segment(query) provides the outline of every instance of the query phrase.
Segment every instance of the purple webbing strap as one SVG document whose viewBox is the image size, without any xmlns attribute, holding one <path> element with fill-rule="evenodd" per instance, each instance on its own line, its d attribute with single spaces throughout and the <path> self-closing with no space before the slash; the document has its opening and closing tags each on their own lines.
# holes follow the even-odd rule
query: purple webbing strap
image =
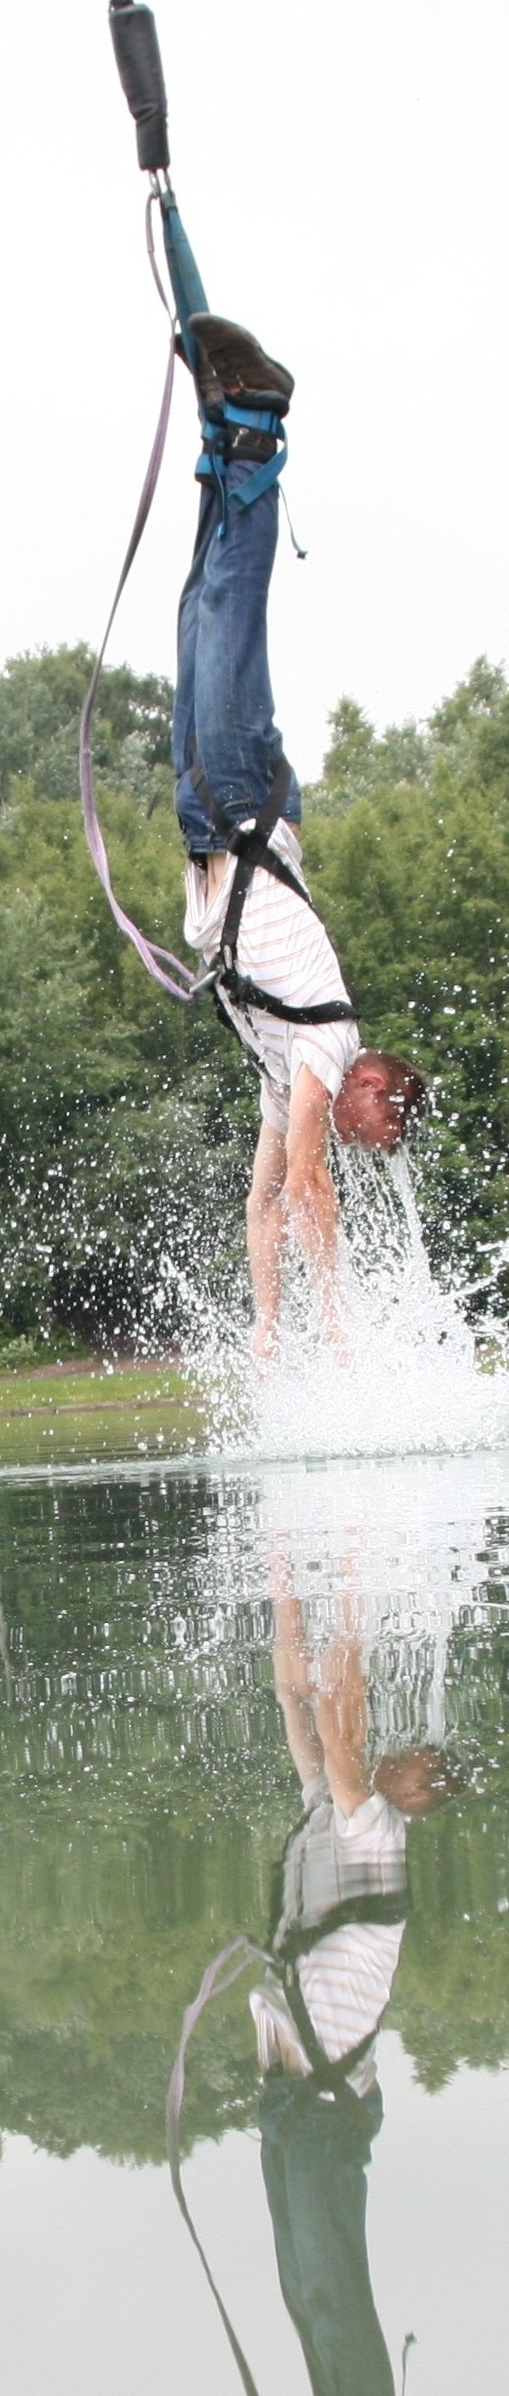
<svg viewBox="0 0 509 2396">
<path fill-rule="evenodd" d="M 182 2185 L 179 2146 L 179 2122 L 185 2082 L 185 2058 L 188 2041 L 199 2018 L 210 1998 L 224 1993 L 236 1980 L 255 1957 L 265 1955 L 248 1938 L 241 1936 L 222 1949 L 206 1970 L 197 1997 L 185 2011 L 180 2043 L 169 2086 L 166 2109 L 167 2147 L 173 2189 L 182 2215 L 201 2260 L 207 2280 L 220 2314 L 247 2396 L 257 2396 L 257 2390 L 248 2364 L 215 2282 L 188 2208 Z M 240 1958 L 231 1970 L 224 1969 L 236 1955 Z"/>
<path fill-rule="evenodd" d="M 206 2005 L 212 1996 L 222 1994 L 241 1974 L 258 1951 L 243 1934 L 221 1950 L 206 1969 L 197 1997 L 185 2010 L 179 2047 L 173 2068 L 167 2098 L 166 2115 L 168 2154 L 173 2185 L 180 2201 L 179 2122 L 185 2082 L 185 2056 L 190 2037 Z M 240 1957 L 233 1969 L 223 1979 L 222 1975 L 234 1954 Z"/>
<path fill-rule="evenodd" d="M 107 852 L 96 813 L 91 739 L 93 715 L 99 680 L 108 639 L 120 598 L 145 527 L 158 481 L 164 450 L 173 388 L 176 322 L 172 318 L 170 349 L 158 424 L 133 528 L 103 640 L 83 707 L 80 730 L 80 783 L 85 830 L 90 853 L 119 929 L 130 938 L 146 968 L 153 978 L 174 997 L 185 1003 L 192 999 L 199 980 L 185 964 L 164 948 L 146 938 L 118 903 L 112 889 Z M 167 301 L 155 259 L 151 219 L 151 209 L 156 193 L 151 193 L 147 202 L 146 231 L 149 258 L 162 302 L 169 313 Z M 163 959 L 179 977 L 178 982 L 165 971 L 157 959 Z"/>
<path fill-rule="evenodd" d="M 404 2340 L 402 2355 L 402 2383 L 401 2396 L 405 2396 L 407 2372 L 408 2357 L 410 2349 L 417 2343 L 416 2338 L 414 2333 L 407 2333 Z"/>
</svg>

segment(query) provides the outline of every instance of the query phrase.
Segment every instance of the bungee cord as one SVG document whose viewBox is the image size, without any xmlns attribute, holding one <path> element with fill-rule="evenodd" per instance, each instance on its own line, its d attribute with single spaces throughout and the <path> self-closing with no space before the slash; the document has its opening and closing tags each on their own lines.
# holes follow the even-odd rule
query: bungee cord
<svg viewBox="0 0 509 2396">
<path fill-rule="evenodd" d="M 212 1997 L 223 1994 L 255 1959 L 261 1957 L 266 1961 L 265 1952 L 242 1934 L 222 1949 L 205 1971 L 197 1996 L 185 2010 L 179 2047 L 173 2068 L 166 2101 L 167 2150 L 173 2190 L 182 2216 L 201 2261 L 204 2272 L 216 2304 L 247 2396 L 258 2396 L 256 2384 L 218 2288 L 188 2207 L 182 2184 L 179 2139 L 179 2123 L 185 2084 L 185 2058 L 189 2038 L 206 2005 Z"/>
<path fill-rule="evenodd" d="M 108 641 L 121 596 L 146 525 L 157 486 L 165 447 L 173 391 L 177 319 L 172 315 L 158 269 L 153 238 L 152 209 L 161 196 L 157 177 L 153 177 L 145 211 L 145 228 L 149 261 L 159 295 L 170 321 L 170 345 L 159 417 L 134 523 L 101 646 L 97 656 L 81 716 L 79 759 L 80 785 L 85 832 L 91 857 L 118 927 L 131 941 L 148 972 L 174 998 L 187 1004 L 209 986 L 214 977 L 207 972 L 198 976 L 163 946 L 148 939 L 129 917 L 116 898 L 112 886 L 107 853 L 97 814 L 93 774 L 92 726 L 98 687 Z"/>
</svg>

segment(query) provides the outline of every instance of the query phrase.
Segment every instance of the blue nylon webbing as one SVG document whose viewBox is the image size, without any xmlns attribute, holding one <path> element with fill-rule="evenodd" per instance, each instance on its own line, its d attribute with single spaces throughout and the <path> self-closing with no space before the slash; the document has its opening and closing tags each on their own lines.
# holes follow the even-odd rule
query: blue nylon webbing
<svg viewBox="0 0 509 2396">
<path fill-rule="evenodd" d="M 272 411 L 243 408 L 228 401 L 224 405 L 224 420 L 239 426 L 268 433 L 279 440 L 282 446 L 250 476 L 245 486 L 234 491 L 231 495 L 244 510 L 252 505 L 278 478 L 287 461 L 288 451 L 286 435 L 281 419 Z M 195 471 L 197 479 L 213 477 L 224 482 L 226 467 L 220 451 L 215 448 L 213 459 L 201 452 Z M 213 443 L 220 427 L 205 419 L 203 423 L 203 438 Z"/>
<path fill-rule="evenodd" d="M 276 412 L 269 410 L 250 408 L 235 404 L 227 400 L 224 404 L 224 419 L 237 425 L 264 431 L 284 438 L 281 422 Z"/>
<path fill-rule="evenodd" d="M 258 497 L 276 481 L 285 465 L 288 453 L 286 437 L 280 422 L 278 428 L 282 441 L 282 448 L 261 466 L 243 487 L 238 489 L 232 495 L 244 510 L 256 501 Z"/>
</svg>

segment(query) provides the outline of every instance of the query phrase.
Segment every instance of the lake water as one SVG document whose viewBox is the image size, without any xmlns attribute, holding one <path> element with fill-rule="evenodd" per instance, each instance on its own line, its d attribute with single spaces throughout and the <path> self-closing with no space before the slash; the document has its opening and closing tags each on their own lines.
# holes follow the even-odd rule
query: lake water
<svg viewBox="0 0 509 2396">
<path fill-rule="evenodd" d="M 387 1349 L 361 1403 L 359 1381 L 340 1412 L 338 1379 L 315 1358 L 300 1375 L 294 1354 L 268 1385 L 250 1438 L 216 1420 L 215 1455 L 0 1478 L 0 1919 L 0 2383 L 10 2396 L 132 2396 L 142 2385 L 153 2396 L 231 2396 L 244 2384 L 264 2396 L 302 2396 L 311 2383 L 322 2396 L 400 2396 L 404 2344 L 407 2396 L 506 2396 L 509 2311 L 507 2288 L 509 2089 L 509 1519 L 506 1376 L 475 1375 L 466 1337 L 446 1376 L 440 1330 L 424 1371 L 400 1338 L 397 1370 Z M 330 1933 L 335 1999 L 361 2030 L 379 2013 L 381 1953 L 386 1984 L 382 2026 L 348 2079 L 323 2089 L 308 2069 L 261 2077 L 249 1991 L 266 1988 L 261 1960 L 205 2010 L 190 2042 L 180 2131 L 183 2189 L 206 2259 L 246 2360 L 237 2360 L 204 2267 L 174 2197 L 166 2153 L 164 2102 L 184 2011 L 217 1951 L 245 1931 L 266 1948 L 272 1879 L 291 1830 L 302 1879 L 302 1794 L 290 1746 L 322 1735 L 328 1700 L 337 1711 L 333 1777 L 363 1751 L 370 1772 L 432 1746 L 455 1767 L 444 1803 L 410 1821 L 378 1796 L 378 1822 L 397 1823 L 401 1903 L 378 1904 L 384 1871 L 368 1845 L 363 1908 Z M 320 1785 L 329 1848 L 349 1817 Z"/>
</svg>

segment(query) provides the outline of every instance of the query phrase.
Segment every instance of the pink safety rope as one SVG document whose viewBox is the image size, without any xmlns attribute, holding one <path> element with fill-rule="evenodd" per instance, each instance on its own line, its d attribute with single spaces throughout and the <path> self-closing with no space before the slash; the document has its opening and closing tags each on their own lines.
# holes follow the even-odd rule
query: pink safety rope
<svg viewBox="0 0 509 2396">
<path fill-rule="evenodd" d="M 166 2103 L 167 2148 L 173 2189 L 183 2218 L 199 2256 L 237 2366 L 246 2396 L 258 2396 L 256 2384 L 218 2288 L 188 2207 L 181 2179 L 179 2124 L 185 2081 L 185 2062 L 187 2045 L 195 2025 L 211 1997 L 223 1994 L 256 1957 L 262 1956 L 264 1961 L 268 1960 L 264 1952 L 245 1936 L 240 1936 L 222 1949 L 205 1971 L 198 1995 L 185 2011 L 179 2049 L 173 2068 Z"/>
<path fill-rule="evenodd" d="M 163 947 L 145 937 L 117 901 L 112 888 L 107 853 L 96 811 L 91 740 L 93 716 L 99 680 L 109 635 L 122 592 L 145 527 L 157 485 L 164 451 L 173 389 L 176 321 L 171 315 L 155 257 L 152 224 L 152 205 L 159 196 L 157 188 L 152 188 L 148 199 L 145 218 L 148 254 L 158 291 L 171 323 L 170 349 L 157 428 L 132 532 L 103 639 L 83 707 L 80 730 L 80 784 L 85 830 L 89 850 L 119 929 L 130 938 L 148 972 L 175 998 L 187 1003 L 214 978 L 209 975 L 196 976 L 184 963 Z M 159 959 L 172 968 L 172 975 L 165 971 Z"/>
</svg>

